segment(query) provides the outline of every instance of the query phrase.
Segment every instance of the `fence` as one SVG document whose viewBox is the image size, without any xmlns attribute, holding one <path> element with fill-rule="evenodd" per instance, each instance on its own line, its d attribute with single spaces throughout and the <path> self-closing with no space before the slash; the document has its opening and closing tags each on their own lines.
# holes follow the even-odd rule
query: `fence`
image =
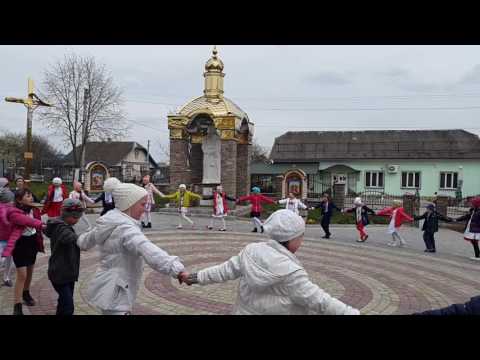
<svg viewBox="0 0 480 360">
<path fill-rule="evenodd" d="M 362 197 L 362 202 L 372 209 L 377 210 L 392 206 L 395 199 L 396 200 L 403 200 L 403 195 L 393 195 L 378 191 L 366 191 L 357 195 L 349 194 L 344 197 L 344 204 L 335 204 L 339 207 L 348 208 L 353 206 L 354 199 L 357 197 Z"/>
<path fill-rule="evenodd" d="M 448 199 L 447 214 L 447 216 L 454 218 L 456 218 L 464 215 L 468 213 L 472 205 L 471 205 L 470 201 L 475 197 L 480 195 L 475 195 L 477 196 L 471 196 L 459 199 L 454 198 L 452 197 Z"/>
</svg>

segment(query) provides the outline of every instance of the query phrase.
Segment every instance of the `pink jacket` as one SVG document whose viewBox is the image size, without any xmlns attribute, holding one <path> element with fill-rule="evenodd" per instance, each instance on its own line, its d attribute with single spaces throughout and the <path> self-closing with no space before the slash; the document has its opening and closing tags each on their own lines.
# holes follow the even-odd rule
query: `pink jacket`
<svg viewBox="0 0 480 360">
<path fill-rule="evenodd" d="M 36 238 L 37 242 L 37 250 L 44 253 L 44 248 L 42 232 L 42 225 L 40 211 L 34 207 L 33 212 L 34 219 L 26 215 L 22 210 L 12 206 L 8 211 L 7 215 L 7 219 L 11 226 L 11 230 L 7 245 L 2 254 L 3 257 L 11 256 L 16 242 L 21 236 L 26 227 L 33 227 L 37 230 L 37 234 Z"/>
<path fill-rule="evenodd" d="M 8 220 L 8 214 L 13 207 L 14 207 L 13 204 L 4 203 L 0 203 L 0 240 L 8 240 L 11 232 L 12 231 L 12 227 L 9 221 Z"/>
<path fill-rule="evenodd" d="M 252 205 L 251 212 L 261 212 L 262 208 L 261 203 L 263 202 L 272 204 L 276 202 L 272 199 L 263 195 L 259 194 L 251 194 L 253 195 L 243 196 L 238 199 L 238 202 L 246 201 L 250 201 Z"/>
<path fill-rule="evenodd" d="M 395 219 L 395 227 L 398 228 L 406 221 L 408 221 L 412 222 L 414 219 L 404 212 L 404 211 L 403 207 L 399 207 L 398 209 L 397 207 L 397 211 Z M 393 211 L 396 210 L 392 207 L 388 207 L 384 209 L 377 212 L 378 217 L 379 216 L 390 216 L 390 219 L 393 215 Z"/>
</svg>

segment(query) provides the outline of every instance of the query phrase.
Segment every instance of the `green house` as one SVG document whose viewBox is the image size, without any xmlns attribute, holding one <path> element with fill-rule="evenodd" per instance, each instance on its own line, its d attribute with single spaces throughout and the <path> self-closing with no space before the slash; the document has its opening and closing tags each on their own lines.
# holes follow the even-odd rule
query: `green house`
<svg viewBox="0 0 480 360">
<path fill-rule="evenodd" d="M 386 130 L 384 131 L 362 131 L 288 132 L 275 139 L 270 156 L 271 161 L 251 164 L 252 184 L 260 185 L 265 192 L 279 193 L 283 192 L 283 197 L 291 189 L 298 189 L 298 182 L 303 183 L 303 193 L 309 197 L 318 197 L 322 192 L 332 190 L 334 187 L 347 195 L 369 192 L 377 192 L 394 195 L 401 195 L 407 193 L 417 193 L 423 197 L 432 197 L 436 194 L 456 197 L 460 196 L 465 197 L 480 194 L 480 140 L 478 136 L 463 130 Z M 295 187 L 289 187 L 289 174 L 291 174 Z"/>
</svg>

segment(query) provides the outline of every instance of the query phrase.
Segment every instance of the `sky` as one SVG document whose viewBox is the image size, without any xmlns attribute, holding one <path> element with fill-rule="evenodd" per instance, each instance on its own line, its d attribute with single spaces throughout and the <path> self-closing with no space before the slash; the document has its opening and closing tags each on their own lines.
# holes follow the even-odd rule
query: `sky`
<svg viewBox="0 0 480 360">
<path fill-rule="evenodd" d="M 262 146 L 271 147 L 275 138 L 288 131 L 309 131 L 395 129 L 464 129 L 480 135 L 480 102 L 480 46 L 408 46 L 402 45 L 356 46 L 257 46 L 217 45 L 218 54 L 224 63 L 224 95 L 241 107 L 255 124 L 255 138 Z M 167 160 L 164 149 L 168 148 L 167 114 L 173 112 L 188 101 L 203 94 L 203 75 L 205 62 L 210 58 L 213 45 L 182 46 L 10 46 L 0 45 L 0 99 L 7 96 L 26 97 L 27 77 L 32 77 L 36 84 L 41 85 L 44 70 L 68 53 L 93 56 L 110 70 L 116 84 L 123 88 L 127 117 L 131 130 L 126 140 L 136 141 L 146 147 L 149 139 L 151 154 L 158 162 Z M 24 132 L 26 127 L 26 111 L 23 106 L 2 101 L 0 103 L 0 131 Z M 34 116 L 33 132 L 47 136 L 59 150 L 67 154 L 70 150 L 60 137 L 52 135 Z"/>
</svg>

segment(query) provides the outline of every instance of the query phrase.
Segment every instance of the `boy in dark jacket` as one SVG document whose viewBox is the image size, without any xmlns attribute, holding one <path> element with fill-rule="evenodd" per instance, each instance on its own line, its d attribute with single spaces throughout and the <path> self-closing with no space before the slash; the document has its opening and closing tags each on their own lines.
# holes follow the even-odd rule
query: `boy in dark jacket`
<svg viewBox="0 0 480 360">
<path fill-rule="evenodd" d="M 47 229 L 43 232 L 50 238 L 51 252 L 48 267 L 48 277 L 59 296 L 58 301 L 56 315 L 73 315 L 74 309 L 73 295 L 75 282 L 78 281 L 80 260 L 80 250 L 77 244 L 77 235 L 74 230 L 73 226 L 77 223 L 83 214 L 84 209 L 80 201 L 76 199 L 65 199 L 62 205 L 60 217 L 47 220 Z"/>
<path fill-rule="evenodd" d="M 438 221 L 441 220 L 447 222 L 452 222 L 453 219 L 444 216 L 436 211 L 433 204 L 426 205 L 427 211 L 420 216 L 414 215 L 414 220 L 418 221 L 423 219 L 424 221 L 422 228 L 423 233 L 424 231 L 423 237 L 426 247 L 424 252 L 435 253 L 436 251 L 434 235 L 438 230 Z"/>
<path fill-rule="evenodd" d="M 324 230 L 325 234 L 322 238 L 329 239 L 331 235 L 329 228 L 330 223 L 332 214 L 334 209 L 341 211 L 330 199 L 328 194 L 324 193 L 321 203 L 311 208 L 312 210 L 320 208 L 322 217 L 321 222 L 322 229 Z"/>
</svg>

